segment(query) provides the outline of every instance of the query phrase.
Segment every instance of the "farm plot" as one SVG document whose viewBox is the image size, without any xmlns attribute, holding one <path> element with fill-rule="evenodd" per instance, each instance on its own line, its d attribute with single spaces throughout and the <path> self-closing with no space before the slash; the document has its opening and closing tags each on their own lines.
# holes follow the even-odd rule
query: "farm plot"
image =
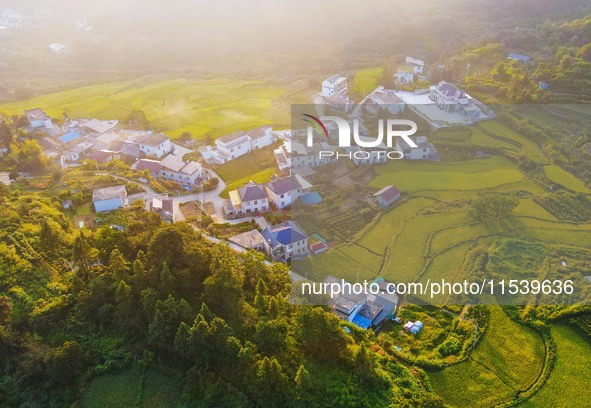
<svg viewBox="0 0 591 408">
<path fill-rule="evenodd" d="M 556 343 L 556 362 L 548 380 L 539 392 L 530 400 L 520 406 L 527 408 L 531 408 L 544 406 L 553 407 L 576 408 L 588 405 L 591 400 L 591 344 L 587 341 L 574 329 L 566 325 L 556 325 L 551 328 L 551 334 Z"/>
<path fill-rule="evenodd" d="M 579 222 L 583 222 L 591 220 L 591 201 L 581 194 L 575 195 L 567 193 L 558 193 L 556 194 L 551 194 L 541 198 L 537 198 L 536 201 L 546 208 L 551 213 L 561 220 Z"/>
<path fill-rule="evenodd" d="M 397 236 L 389 250 L 390 255 L 385 263 L 382 273 L 387 280 L 409 282 L 416 280 L 426 261 L 424 256 L 427 243 L 432 233 L 442 227 L 449 225 L 457 225 L 465 222 L 466 216 L 464 212 L 451 213 L 428 215 L 423 215 L 407 220 L 401 233 Z"/>
<path fill-rule="evenodd" d="M 480 407 L 492 407 L 501 402 L 512 399 L 519 390 L 523 390 L 532 384 L 540 373 L 544 358 L 544 346 L 542 340 L 534 331 L 511 320 L 500 307 L 491 307 L 491 318 L 487 332 L 468 360 L 437 372 L 429 373 L 430 380 L 435 391 L 444 398 L 445 402 L 454 408 L 473 407 L 477 400 Z"/>
<path fill-rule="evenodd" d="M 585 186 L 584 182 L 565 170 L 557 165 L 544 165 L 544 171 L 546 175 L 552 182 L 560 185 L 572 191 L 587 194 L 591 194 L 591 190 Z"/>
<path fill-rule="evenodd" d="M 378 176 L 369 184 L 373 187 L 380 188 L 394 183 L 401 191 L 414 192 L 425 190 L 456 190 L 460 191 L 469 190 L 480 190 L 518 182 L 524 179 L 524 175 L 512 167 L 510 162 L 506 159 L 501 157 L 491 157 L 491 158 L 450 163 L 443 162 L 437 163 L 421 161 L 422 162 L 398 161 L 374 168 Z"/>
<path fill-rule="evenodd" d="M 201 138 L 208 134 L 217 137 L 241 129 L 246 130 L 269 123 L 289 123 L 289 112 L 273 108 L 273 101 L 290 91 L 285 87 L 278 85 L 266 85 L 256 81 L 244 81 L 232 79 L 199 80 L 171 79 L 150 79 L 89 86 L 40 96 L 32 99 L 0 105 L 0 111 L 9 114 L 22 114 L 23 110 L 40 107 L 55 118 L 61 118 L 65 108 L 74 117 L 95 117 L 101 119 L 123 119 L 134 109 L 142 109 L 153 126 L 169 133 L 171 137 L 176 137 L 188 130 L 194 138 Z"/>
<path fill-rule="evenodd" d="M 493 120 L 494 121 L 485 121 L 478 124 L 477 127 L 481 128 L 485 132 L 489 132 L 496 136 L 513 141 L 519 144 L 524 155 L 531 160 L 538 161 L 543 164 L 547 164 L 547 160 L 536 143 L 519 134 L 508 127 L 497 121 Z"/>
<path fill-rule="evenodd" d="M 377 253 L 383 253 L 396 235 L 401 230 L 403 221 L 408 218 L 415 216 L 419 212 L 433 203 L 433 200 L 421 197 L 419 198 L 413 198 L 399 205 L 395 206 L 381 215 L 378 221 L 357 240 L 357 244 L 365 247 Z"/>
</svg>

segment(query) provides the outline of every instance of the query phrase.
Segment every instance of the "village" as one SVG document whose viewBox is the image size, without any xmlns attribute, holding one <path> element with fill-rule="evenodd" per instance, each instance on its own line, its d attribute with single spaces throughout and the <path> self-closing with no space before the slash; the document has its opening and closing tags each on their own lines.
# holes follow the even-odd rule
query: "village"
<svg viewBox="0 0 591 408">
<path fill-rule="evenodd" d="M 147 176 L 140 176 L 133 182 L 140 192 L 128 192 L 125 184 L 131 180 L 120 177 L 126 183 L 93 189 L 92 208 L 97 217 L 139 201 L 143 203 L 145 210 L 157 213 L 163 221 L 171 223 L 188 220 L 183 208 L 192 203 L 199 211 L 202 220 L 206 213 L 215 224 L 241 226 L 232 233 L 221 237 L 234 249 L 240 251 L 259 251 L 270 261 L 288 263 L 326 252 L 332 244 L 317 233 L 310 235 L 289 215 L 293 205 L 314 206 L 322 203 L 323 198 L 308 179 L 321 167 L 336 162 L 338 155 L 324 156 L 318 152 L 336 152 L 337 127 L 328 124 L 328 140 L 314 142 L 312 146 L 305 144 L 305 132 L 300 129 L 275 130 L 269 125 L 234 132 L 216 139 L 214 145 L 203 145 L 194 150 L 194 143 L 172 140 L 163 132 L 136 129 L 134 122 L 124 123 L 112 118 L 71 118 L 65 114 L 62 121 L 51 117 L 40 106 L 22 112 L 26 122 L 22 128 L 26 135 L 34 136 L 46 156 L 65 170 L 94 164 L 98 173 L 100 167 L 116 160 L 127 163 L 131 171 L 149 175 L 155 180 L 169 182 L 167 192 L 158 192 L 150 187 Z M 452 84 L 442 81 L 423 90 L 413 92 L 389 90 L 380 85 L 358 104 L 348 97 L 348 81 L 346 77 L 334 75 L 322 82 L 321 90 L 313 100 L 319 112 L 351 113 L 362 108 L 365 114 L 376 115 L 382 112 L 395 116 L 407 110 L 427 121 L 433 129 L 449 126 L 467 125 L 496 117 L 493 111 Z M 336 315 L 363 328 L 378 328 L 395 314 L 398 297 L 384 293 L 365 296 L 341 295 L 329 301 Z M 228 187 L 215 168 L 263 149 L 272 149 L 276 173 L 265 183 L 250 181 L 227 192 L 228 199 L 219 195 Z M 397 140 L 395 148 L 404 159 L 437 161 L 441 159 L 436 147 L 424 135 L 411 138 L 417 147 L 412 147 L 402 139 Z M 370 149 L 354 146 L 346 149 L 349 154 L 363 152 L 363 156 L 355 154 L 352 160 L 355 166 L 383 164 L 387 161 L 388 149 L 383 143 Z M 401 84 L 428 79 L 423 61 L 407 56 L 406 63 L 395 72 L 396 82 Z M 394 184 L 370 193 L 367 203 L 384 212 L 400 200 L 403 194 Z M 404 327 L 410 332 L 419 333 L 422 322 L 412 322 Z M 63 208 L 70 208 L 74 205 L 71 199 L 64 199 Z M 93 224 L 77 221 L 77 228 L 88 228 Z M 292 280 L 298 281 L 306 278 L 292 271 Z M 2 172 L 2 179 L 10 184 L 8 172 Z M 220 239 L 206 233 L 206 237 L 217 243 Z M 363 128 L 361 137 L 370 138 L 367 129 Z M 327 276 L 325 283 L 337 280 L 332 276 Z M 277 222 L 277 211 L 282 215 L 282 222 Z"/>
</svg>

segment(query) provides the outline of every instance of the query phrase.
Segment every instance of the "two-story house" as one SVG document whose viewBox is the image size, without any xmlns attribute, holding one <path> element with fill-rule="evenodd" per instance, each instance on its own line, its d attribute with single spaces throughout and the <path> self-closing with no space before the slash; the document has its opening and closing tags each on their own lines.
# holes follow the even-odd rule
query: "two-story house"
<svg viewBox="0 0 591 408">
<path fill-rule="evenodd" d="M 311 184 L 306 181 L 301 177 L 297 175 L 291 175 L 287 177 L 281 178 L 274 176 L 270 182 L 266 184 L 266 189 L 269 200 L 277 209 L 282 209 L 293 204 L 303 192 L 311 188 Z"/>
<path fill-rule="evenodd" d="M 229 201 L 230 207 L 225 210 L 228 215 L 238 216 L 253 213 L 267 211 L 269 208 L 269 201 L 266 190 L 264 185 L 257 184 L 252 181 L 235 190 L 229 192 L 230 199 Z"/>
<path fill-rule="evenodd" d="M 397 138 L 396 145 L 396 150 L 402 152 L 405 159 L 416 160 L 438 160 L 439 156 L 436 149 L 428 140 L 426 136 L 419 136 L 410 139 L 418 146 L 416 147 L 412 147 L 402 138 Z"/>
<path fill-rule="evenodd" d="M 237 131 L 230 134 L 223 136 L 216 140 L 217 150 L 216 161 L 224 163 L 250 152 L 251 148 L 250 138 L 244 131 Z"/>
<path fill-rule="evenodd" d="M 180 157 L 170 154 L 160 162 L 161 168 L 159 171 L 159 177 L 162 178 L 180 183 L 184 185 L 193 185 L 202 174 L 202 167 L 200 163 L 192 161 L 188 162 L 184 162 Z"/>
<path fill-rule="evenodd" d="M 277 136 L 273 134 L 271 125 L 266 125 L 259 128 L 253 129 L 245 133 L 250 139 L 251 146 L 251 150 L 259 149 L 270 145 L 277 141 Z"/>
<path fill-rule="evenodd" d="M 275 261 L 280 262 L 286 262 L 292 259 L 298 259 L 308 256 L 308 237 L 301 227 L 295 221 L 287 221 L 285 223 L 270 227 L 265 228 L 261 233 L 264 239 L 264 245 L 265 253 Z"/>
<path fill-rule="evenodd" d="M 436 85 L 430 87 L 430 92 L 429 97 L 439 108 L 447 112 L 453 112 L 461 110 L 460 108 L 466 105 L 470 104 L 470 100 L 466 94 L 454 85 L 445 81 L 441 81 Z"/>
<path fill-rule="evenodd" d="M 330 97 L 336 94 L 346 94 L 348 91 L 348 82 L 346 77 L 342 77 L 338 75 L 334 75 L 327 79 L 322 82 L 322 90 L 321 95 L 325 97 Z"/>
<path fill-rule="evenodd" d="M 140 141 L 139 145 L 141 152 L 148 156 L 153 156 L 159 159 L 173 150 L 173 146 L 169 138 L 165 135 L 161 133 L 157 133 L 149 135 L 144 139 Z"/>
</svg>

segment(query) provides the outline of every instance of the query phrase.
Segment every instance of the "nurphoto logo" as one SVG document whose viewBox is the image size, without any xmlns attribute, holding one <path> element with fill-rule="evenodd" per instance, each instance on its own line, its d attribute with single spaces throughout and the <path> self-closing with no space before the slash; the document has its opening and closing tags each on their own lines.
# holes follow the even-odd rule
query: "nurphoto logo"
<svg viewBox="0 0 591 408">
<path fill-rule="evenodd" d="M 417 132 L 417 126 L 414 121 L 403 119 L 396 119 L 378 120 L 378 135 L 374 138 L 360 135 L 360 123 L 358 118 L 352 120 L 352 127 L 348 120 L 337 116 L 320 116 L 320 118 L 307 114 L 301 114 L 307 118 L 303 120 L 310 124 L 307 128 L 307 146 L 312 147 L 314 143 L 314 129 L 322 137 L 326 140 L 329 140 L 329 132 L 324 122 L 331 121 L 336 124 L 338 131 L 338 147 L 343 148 L 352 148 L 352 140 L 354 145 L 364 150 L 349 151 L 345 154 L 337 151 L 327 150 L 322 150 L 318 152 L 319 158 L 336 156 L 336 158 L 345 157 L 359 159 L 367 159 L 369 155 L 379 153 L 384 155 L 389 159 L 403 159 L 403 152 L 396 150 L 385 151 L 381 150 L 373 151 L 367 151 L 367 149 L 384 147 L 388 149 L 396 148 L 395 137 L 399 137 L 403 139 L 410 148 L 417 148 L 417 144 L 409 137 Z"/>
</svg>

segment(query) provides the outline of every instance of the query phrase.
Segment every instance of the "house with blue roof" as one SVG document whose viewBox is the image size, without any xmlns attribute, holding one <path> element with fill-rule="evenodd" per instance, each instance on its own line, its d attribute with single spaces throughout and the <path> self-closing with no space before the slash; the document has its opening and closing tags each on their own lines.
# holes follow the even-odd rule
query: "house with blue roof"
<svg viewBox="0 0 591 408">
<path fill-rule="evenodd" d="M 354 324 L 363 329 L 370 329 L 378 330 L 385 322 L 393 317 L 396 311 L 399 300 L 398 296 L 388 291 L 389 282 L 386 282 L 383 278 L 379 278 L 372 282 L 379 290 L 373 293 L 367 293 L 357 294 L 350 291 L 351 285 L 343 280 L 329 275 L 324 281 L 325 284 L 337 285 L 341 285 L 341 289 L 338 294 L 331 298 L 330 305 L 336 315 L 340 318 Z"/>
<path fill-rule="evenodd" d="M 522 63 L 528 63 L 532 61 L 534 59 L 529 56 L 515 53 L 511 53 L 506 57 L 509 59 L 518 61 Z"/>
<path fill-rule="evenodd" d="M 308 236 L 296 222 L 292 221 L 287 221 L 285 223 L 270 227 L 265 228 L 261 233 L 264 239 L 264 245 L 265 253 L 276 262 L 286 262 L 292 259 L 298 259 L 308 256 Z"/>
</svg>

